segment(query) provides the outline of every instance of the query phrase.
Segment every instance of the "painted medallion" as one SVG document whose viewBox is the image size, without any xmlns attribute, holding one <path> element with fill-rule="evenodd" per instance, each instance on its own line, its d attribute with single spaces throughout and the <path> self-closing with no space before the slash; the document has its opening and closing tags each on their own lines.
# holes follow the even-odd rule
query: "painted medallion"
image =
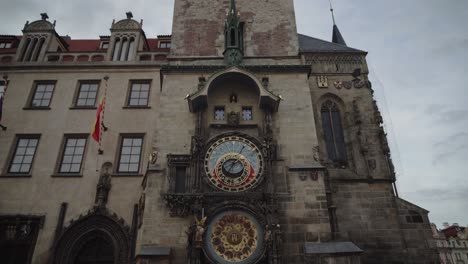
<svg viewBox="0 0 468 264">
<path fill-rule="evenodd" d="M 212 259 L 219 263 L 255 263 L 261 255 L 263 243 L 263 232 L 257 220 L 249 214 L 241 211 L 230 211 L 222 213 L 215 217 L 208 227 L 205 239 L 206 247 L 206 251 Z"/>
</svg>

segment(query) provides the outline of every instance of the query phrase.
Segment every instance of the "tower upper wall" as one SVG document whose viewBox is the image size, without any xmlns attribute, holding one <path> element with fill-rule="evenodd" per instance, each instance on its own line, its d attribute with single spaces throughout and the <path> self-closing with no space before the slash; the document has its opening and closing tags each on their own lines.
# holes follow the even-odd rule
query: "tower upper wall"
<svg viewBox="0 0 468 264">
<path fill-rule="evenodd" d="M 244 24 L 244 36 L 245 56 L 296 56 L 298 52 L 298 41 L 293 0 L 236 0 L 236 5 L 241 20 Z M 222 56 L 224 49 L 224 27 L 229 5 L 229 0 L 175 0 L 171 55 L 177 57 Z"/>
</svg>

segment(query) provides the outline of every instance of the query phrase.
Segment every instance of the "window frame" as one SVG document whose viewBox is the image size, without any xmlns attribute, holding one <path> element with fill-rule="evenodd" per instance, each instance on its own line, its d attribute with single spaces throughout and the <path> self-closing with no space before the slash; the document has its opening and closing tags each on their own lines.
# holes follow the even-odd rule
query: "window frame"
<svg viewBox="0 0 468 264">
<path fill-rule="evenodd" d="M 145 134 L 143 133 L 123 133 L 119 135 L 117 148 L 118 146 L 118 151 L 116 151 L 116 156 L 114 164 L 116 164 L 114 171 L 114 176 L 134 176 L 136 177 L 143 176 L 142 170 L 143 168 L 143 155 L 145 152 L 144 146 L 145 140 Z M 122 156 L 123 142 L 125 138 L 140 138 L 142 141 L 140 148 L 139 161 L 138 166 L 138 170 L 134 172 L 122 171 L 120 171 L 121 157 Z"/>
<path fill-rule="evenodd" d="M 88 142 L 89 134 L 64 134 L 60 148 L 54 173 L 53 177 L 82 177 L 85 163 L 88 146 Z M 85 139 L 85 143 L 80 164 L 80 171 L 76 173 L 77 172 L 62 172 L 61 169 L 65 155 L 65 153 L 67 145 L 69 139 Z"/>
<path fill-rule="evenodd" d="M 10 148 L 10 149 L 7 160 L 6 161 L 7 163 L 2 174 L 3 177 L 31 177 L 36 156 L 40 143 L 41 134 L 16 134 L 13 142 Z M 37 143 L 35 147 L 34 153 L 31 160 L 30 164 L 30 168 L 28 172 L 27 173 L 17 172 L 11 172 L 11 167 L 13 163 L 14 159 L 16 155 L 19 143 L 21 139 L 37 139 Z"/>
<path fill-rule="evenodd" d="M 11 49 L 13 47 L 13 43 L 10 41 L 0 41 L 0 49 Z"/>
<path fill-rule="evenodd" d="M 108 50 L 108 49 L 110 45 L 110 41 L 106 40 L 107 41 L 101 41 L 100 45 L 100 49 L 107 50 Z M 106 46 L 108 47 L 105 47 Z"/>
<path fill-rule="evenodd" d="M 152 84 L 152 80 L 150 79 L 139 79 L 137 80 L 130 80 L 129 82 L 129 86 L 127 90 L 127 95 L 125 103 L 124 109 L 147 109 L 151 108 L 150 105 L 151 92 Z M 134 83 L 135 84 L 148 84 L 148 94 L 147 101 L 146 105 L 134 105 L 130 104 L 132 97 L 131 97 Z"/>
<path fill-rule="evenodd" d="M 213 111 L 213 121 L 216 122 L 223 122 L 227 121 L 226 108 L 225 106 L 214 106 Z M 223 119 L 217 119 L 216 116 L 216 111 L 218 110 L 222 110 L 223 112 Z"/>
<path fill-rule="evenodd" d="M 254 121 L 254 114 L 253 107 L 251 106 L 242 106 L 241 109 L 241 121 L 246 122 L 250 122 Z M 246 120 L 245 118 L 244 120 L 244 110 L 246 110 L 249 109 L 250 111 L 251 119 Z"/>
<path fill-rule="evenodd" d="M 101 85 L 101 81 L 99 80 L 79 80 L 76 88 L 73 100 L 73 103 L 70 109 L 97 109 L 97 104 L 99 100 L 99 94 Z M 97 88 L 95 101 L 93 106 L 89 105 L 78 105 L 78 102 L 81 91 L 81 88 L 83 84 L 97 84 Z"/>
<path fill-rule="evenodd" d="M 57 80 L 40 80 L 38 81 L 34 81 L 33 84 L 27 103 L 27 105 L 22 109 L 29 110 L 50 110 L 53 98 L 57 84 Z M 49 98 L 48 106 L 34 106 L 32 105 L 39 85 L 53 85 L 53 88 L 50 99 Z"/>
<path fill-rule="evenodd" d="M 171 41 L 160 41 L 158 45 L 158 48 L 165 49 L 170 49 L 171 47 Z M 163 47 L 163 43 L 164 45 L 166 47 Z"/>
<path fill-rule="evenodd" d="M 320 107 L 318 112 L 320 115 L 319 117 L 321 126 L 322 138 L 325 148 L 326 158 L 336 166 L 343 168 L 347 167 L 349 161 L 345 129 L 344 122 L 343 110 L 339 102 L 331 98 L 324 98 L 319 105 Z M 328 135 L 333 141 L 333 147 L 335 159 L 331 159 L 332 153 L 329 153 L 329 148 L 332 147 L 328 145 L 327 132 L 326 133 L 325 125 L 329 125 L 331 135 Z M 329 124 L 324 124 L 324 114 L 325 112 L 329 116 L 327 116 Z M 337 113 L 338 119 L 335 121 L 333 113 Z M 340 157 L 340 150 L 344 153 L 341 153 L 344 157 Z M 341 140 L 343 144 L 341 147 L 339 144 Z M 327 104 L 331 104 L 332 107 L 327 106 Z M 324 108 L 328 108 L 326 112 L 324 110 Z M 334 126 L 339 124 L 339 128 Z M 333 109 L 334 106 L 335 112 Z M 339 121 L 339 123 L 335 122 Z"/>
</svg>

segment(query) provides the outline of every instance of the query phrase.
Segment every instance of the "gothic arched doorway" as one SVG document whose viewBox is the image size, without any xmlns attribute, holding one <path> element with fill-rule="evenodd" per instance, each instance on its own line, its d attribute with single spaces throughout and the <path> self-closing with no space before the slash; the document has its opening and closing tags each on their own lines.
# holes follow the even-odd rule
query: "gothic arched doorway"
<svg viewBox="0 0 468 264">
<path fill-rule="evenodd" d="M 100 235 L 96 235 L 91 238 L 78 252 L 78 254 L 73 264 L 114 264 L 115 260 L 114 255 L 114 247 L 112 242 Z"/>
<path fill-rule="evenodd" d="M 55 249 L 54 260 L 53 264 L 126 264 L 130 263 L 131 255 L 131 237 L 129 229 L 124 223 L 122 219 L 118 219 L 104 208 L 95 208 L 87 215 L 74 222 L 66 229 L 57 242 Z"/>
</svg>

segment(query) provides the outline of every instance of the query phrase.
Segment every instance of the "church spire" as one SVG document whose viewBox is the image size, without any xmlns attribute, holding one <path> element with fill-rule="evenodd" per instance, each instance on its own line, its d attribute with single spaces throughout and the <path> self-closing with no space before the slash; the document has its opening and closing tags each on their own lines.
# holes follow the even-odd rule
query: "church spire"
<svg viewBox="0 0 468 264">
<path fill-rule="evenodd" d="M 335 20 L 334 11 L 331 0 L 329 0 L 330 6 L 330 10 L 332 15 L 333 25 L 332 42 L 338 44 L 342 45 L 347 46 L 347 45 L 341 33 L 340 32 Z"/>
</svg>

